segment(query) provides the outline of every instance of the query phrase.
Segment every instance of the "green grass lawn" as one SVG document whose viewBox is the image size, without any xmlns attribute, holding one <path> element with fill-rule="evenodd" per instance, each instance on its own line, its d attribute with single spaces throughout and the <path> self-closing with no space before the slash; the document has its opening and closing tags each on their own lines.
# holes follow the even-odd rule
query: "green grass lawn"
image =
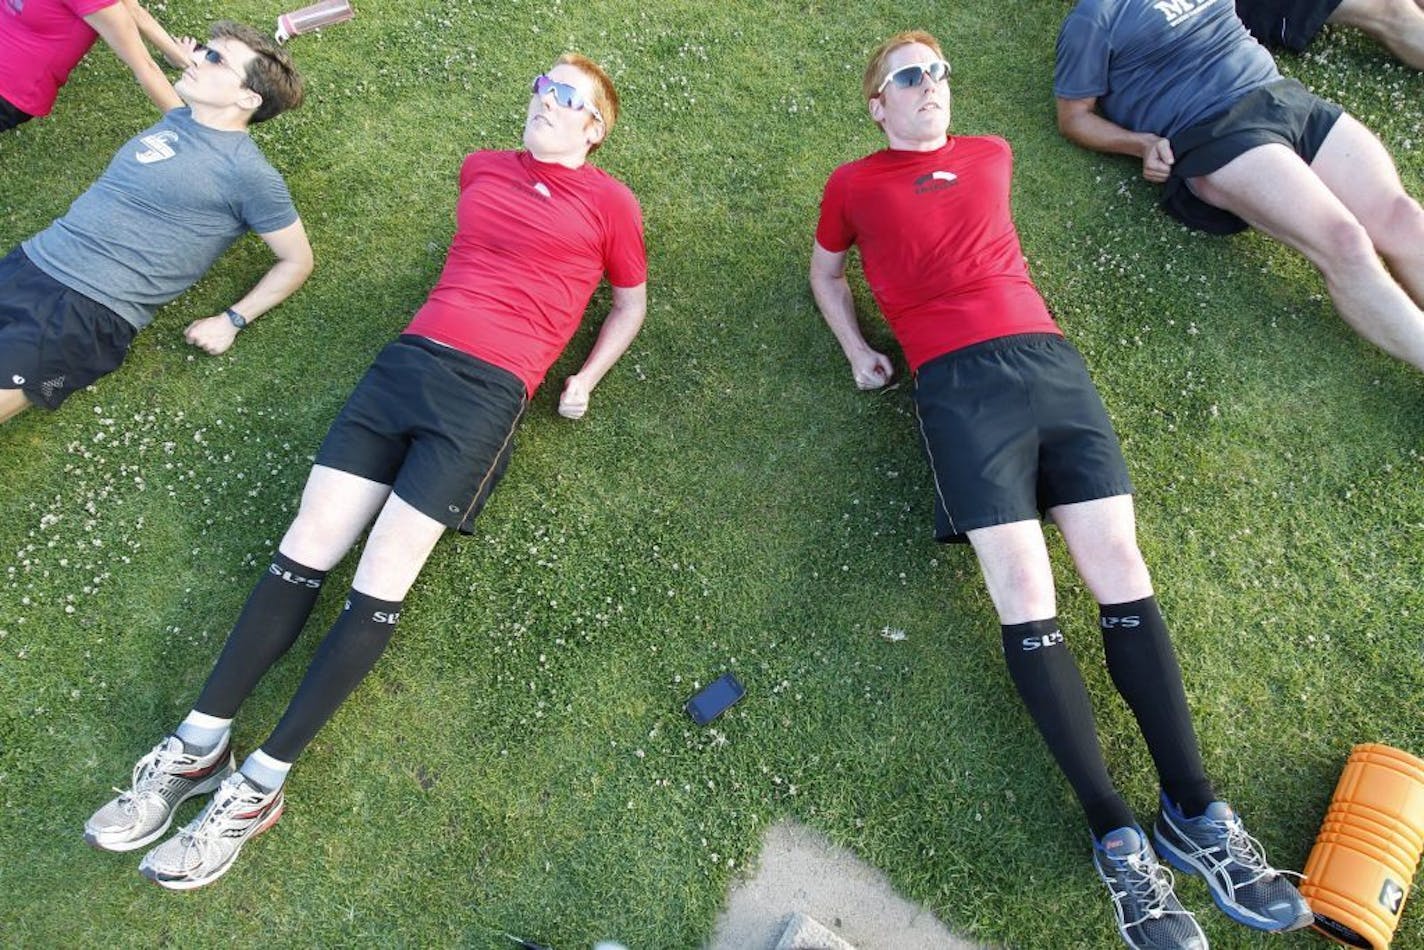
<svg viewBox="0 0 1424 950">
<path fill-rule="evenodd" d="M 821 186 L 833 166 L 881 146 L 857 93 L 868 49 L 897 28 L 930 27 L 953 59 L 958 132 L 1004 134 L 1017 150 L 1016 215 L 1034 275 L 1068 334 L 1083 351 L 1119 429 L 1138 490 L 1141 538 L 1179 649 L 1209 770 L 1281 866 L 1301 867 L 1350 747 L 1378 740 L 1424 754 L 1424 379 L 1350 334 L 1304 261 L 1257 235 L 1209 239 L 1160 215 L 1135 163 L 1083 152 L 1052 128 L 1052 45 L 1067 3 L 491 2 L 365 2 L 354 22 L 292 44 L 311 84 L 306 108 L 258 129 L 255 137 L 287 177 L 316 249 L 319 268 L 304 290 L 214 359 L 183 344 L 182 326 L 233 301 L 268 265 L 261 242 L 249 238 L 140 337 L 125 368 L 51 415 L 30 411 L 0 433 L 0 941 L 8 946 L 427 945 L 502 947 L 506 930 L 567 950 L 612 937 L 636 948 L 696 948 L 769 822 L 793 815 L 854 849 L 962 933 L 1013 948 L 1115 947 L 1117 939 L 1080 816 L 1003 671 L 996 621 L 969 550 L 931 541 L 931 493 L 905 386 L 862 395 L 812 303 L 804 276 Z M 391 649 L 293 770 L 286 815 L 218 885 L 185 896 L 154 889 L 134 873 L 138 858 L 88 850 L 81 823 L 189 707 L 250 587 L 287 525 L 320 437 L 357 378 L 425 298 L 452 234 L 458 160 L 470 149 L 517 146 L 529 78 L 570 47 L 606 63 L 624 96 L 625 116 L 597 160 L 641 196 L 651 259 L 647 327 L 576 425 L 556 417 L 557 381 L 536 394 L 511 471 L 471 537 L 444 540 L 412 593 Z M 120 63 L 99 51 L 77 70 L 53 117 L 0 137 L 0 252 L 56 218 L 152 114 Z M 1424 195 L 1424 78 L 1338 31 L 1284 67 L 1379 131 L 1414 195 Z M 1144 823 L 1152 818 L 1156 781 L 1143 743 L 1103 669 L 1092 604 L 1054 534 L 1063 621 L 1095 700 L 1108 763 Z M 306 635 L 245 705 L 235 735 L 242 752 L 261 742 L 285 705 L 351 577 L 339 567 Z M 730 668 L 748 685 L 747 699 L 711 728 L 693 728 L 679 707 L 692 690 Z M 1310 947 L 1314 937 L 1257 938 L 1214 911 L 1199 881 L 1179 887 L 1217 947 Z M 159 13 L 173 32 L 201 33 L 219 15 L 271 23 L 281 5 L 171 1 Z M 552 382 L 580 363 L 608 301 L 602 292 Z M 1416 897 L 1395 946 L 1424 947 L 1424 907 Z M 893 345 L 857 282 L 871 340 Z"/>
</svg>

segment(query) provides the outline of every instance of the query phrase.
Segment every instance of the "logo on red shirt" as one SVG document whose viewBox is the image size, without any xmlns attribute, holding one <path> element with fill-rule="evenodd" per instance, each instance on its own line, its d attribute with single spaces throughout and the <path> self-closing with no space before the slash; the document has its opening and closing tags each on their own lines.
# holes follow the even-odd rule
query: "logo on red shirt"
<svg viewBox="0 0 1424 950">
<path fill-rule="evenodd" d="M 941 190 L 951 187 L 957 182 L 958 176 L 953 172 L 937 170 L 920 176 L 914 182 L 915 194 L 924 194 Z"/>
</svg>

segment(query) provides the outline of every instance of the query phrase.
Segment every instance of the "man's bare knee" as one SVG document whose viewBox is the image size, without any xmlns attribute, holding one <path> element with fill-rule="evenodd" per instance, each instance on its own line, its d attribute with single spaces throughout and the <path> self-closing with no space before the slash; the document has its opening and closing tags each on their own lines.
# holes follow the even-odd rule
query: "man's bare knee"
<svg viewBox="0 0 1424 950">
<path fill-rule="evenodd" d="M 1392 198 L 1382 217 L 1382 224 L 1373 235 L 1375 246 L 1386 258 L 1424 254 L 1424 208 L 1408 194 L 1401 192 Z"/>
<path fill-rule="evenodd" d="M 1345 278 L 1354 273 L 1379 266 L 1378 252 L 1368 232 L 1358 221 L 1347 217 L 1327 223 L 1320 236 L 1318 265 L 1327 278 Z"/>
</svg>

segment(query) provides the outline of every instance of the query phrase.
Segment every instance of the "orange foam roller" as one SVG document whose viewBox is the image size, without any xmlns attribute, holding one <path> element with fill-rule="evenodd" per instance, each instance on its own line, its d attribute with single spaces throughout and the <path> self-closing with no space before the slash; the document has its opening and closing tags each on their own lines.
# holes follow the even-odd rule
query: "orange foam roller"
<svg viewBox="0 0 1424 950">
<path fill-rule="evenodd" d="M 1386 950 L 1390 945 L 1424 849 L 1424 760 L 1386 745 L 1365 744 L 1354 747 L 1340 778 L 1326 816 L 1305 867 L 1301 890 L 1315 914 L 1314 929 L 1338 943 L 1366 950 Z"/>
</svg>

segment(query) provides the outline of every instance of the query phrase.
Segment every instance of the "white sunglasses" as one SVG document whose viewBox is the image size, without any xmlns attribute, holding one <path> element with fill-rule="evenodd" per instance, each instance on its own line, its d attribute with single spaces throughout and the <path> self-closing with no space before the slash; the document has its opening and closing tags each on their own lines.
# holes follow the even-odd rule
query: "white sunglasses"
<svg viewBox="0 0 1424 950">
<path fill-rule="evenodd" d="M 942 59 L 927 62 L 905 65 L 893 71 L 886 77 L 877 90 L 877 95 L 882 94 L 888 84 L 894 83 L 898 88 L 908 89 L 918 87 L 927 75 L 934 83 L 947 80 L 951 70 L 948 62 Z"/>
</svg>

